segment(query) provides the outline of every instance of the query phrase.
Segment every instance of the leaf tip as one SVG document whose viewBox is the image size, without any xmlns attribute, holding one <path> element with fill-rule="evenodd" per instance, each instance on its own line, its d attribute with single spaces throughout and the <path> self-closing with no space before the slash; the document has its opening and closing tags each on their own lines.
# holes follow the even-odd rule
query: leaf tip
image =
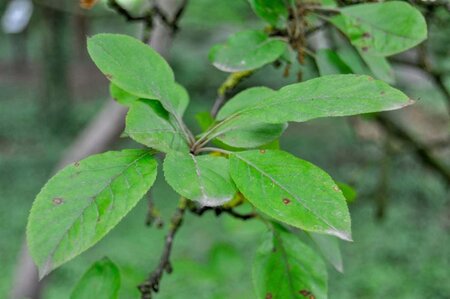
<svg viewBox="0 0 450 299">
<path fill-rule="evenodd" d="M 41 266 L 38 267 L 38 276 L 40 282 L 44 277 L 45 277 L 53 270 L 52 265 L 52 260 L 50 257 L 41 268 Z"/>
<path fill-rule="evenodd" d="M 339 262 L 335 264 L 334 265 L 335 268 L 338 272 L 343 274 L 344 272 L 344 267 L 342 261 Z"/>
<path fill-rule="evenodd" d="M 406 106 L 408 106 L 416 103 L 417 101 L 411 98 L 410 97 L 405 105 Z"/>
<path fill-rule="evenodd" d="M 326 233 L 337 237 L 341 239 L 346 241 L 353 242 L 352 235 L 351 237 L 351 232 L 335 230 L 336 229 L 333 229 L 326 231 Z"/>
</svg>

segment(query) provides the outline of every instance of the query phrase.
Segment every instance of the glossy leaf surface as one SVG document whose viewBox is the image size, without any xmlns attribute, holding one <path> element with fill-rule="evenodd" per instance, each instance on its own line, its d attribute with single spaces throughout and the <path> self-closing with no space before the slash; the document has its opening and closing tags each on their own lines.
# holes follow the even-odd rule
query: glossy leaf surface
<svg viewBox="0 0 450 299">
<path fill-rule="evenodd" d="M 231 179 L 229 172 L 229 162 L 226 158 L 210 155 L 205 155 L 195 156 L 189 153 L 171 152 L 166 157 L 164 161 L 164 173 L 167 183 L 177 192 L 181 195 L 193 201 L 197 201 L 206 206 L 219 206 L 231 200 L 236 193 L 236 189 Z"/>
<path fill-rule="evenodd" d="M 267 238 L 259 248 L 254 259 L 252 273 L 255 290 L 258 299 L 296 299 L 309 298 L 322 299 L 327 298 L 327 272 L 324 264 L 320 257 L 315 254 L 313 250 L 300 241 L 295 235 L 275 226 L 273 233 L 268 234 Z"/>
<path fill-rule="evenodd" d="M 130 211 L 151 187 L 156 177 L 157 164 L 149 151 L 139 150 L 126 150 L 118 152 L 108 152 L 89 157 L 66 167 L 49 180 L 37 196 L 30 213 L 27 229 L 27 239 L 30 252 L 39 269 L 41 277 L 84 251 L 99 241 Z"/>
<path fill-rule="evenodd" d="M 272 218 L 307 231 L 322 233 L 333 235 L 345 240 L 351 240 L 350 217 L 344 196 L 329 175 L 321 169 L 314 165 L 285 152 L 276 150 L 252 150 L 254 151 L 235 152 L 230 155 L 230 173 L 240 192 L 257 208 Z"/>
</svg>

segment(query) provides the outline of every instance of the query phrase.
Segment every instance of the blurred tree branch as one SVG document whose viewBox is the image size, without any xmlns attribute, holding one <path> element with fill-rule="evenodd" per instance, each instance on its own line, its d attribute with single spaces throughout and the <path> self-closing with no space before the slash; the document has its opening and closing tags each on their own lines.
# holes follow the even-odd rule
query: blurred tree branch
<svg viewBox="0 0 450 299">
<path fill-rule="evenodd" d="M 413 148 L 417 157 L 420 159 L 423 164 L 429 167 L 443 177 L 448 184 L 450 184 L 450 171 L 446 165 L 432 154 L 430 149 L 422 142 L 413 136 L 408 132 L 385 115 L 383 114 L 378 114 L 375 119 L 389 135 L 399 140 Z"/>
<path fill-rule="evenodd" d="M 419 60 L 415 61 L 408 60 L 395 57 L 389 59 L 393 62 L 397 64 L 401 64 L 416 68 L 418 70 L 424 73 L 433 80 L 433 82 L 442 94 L 446 102 L 447 109 L 450 115 L 450 92 L 446 86 L 444 80 L 446 75 L 440 71 L 434 70 L 428 61 L 425 46 L 422 46 L 419 52 Z"/>
</svg>

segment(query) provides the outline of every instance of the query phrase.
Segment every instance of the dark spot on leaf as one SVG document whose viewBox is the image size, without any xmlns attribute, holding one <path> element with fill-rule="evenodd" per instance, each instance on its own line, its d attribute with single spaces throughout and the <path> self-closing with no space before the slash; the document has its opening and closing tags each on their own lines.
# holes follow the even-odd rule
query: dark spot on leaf
<svg viewBox="0 0 450 299">
<path fill-rule="evenodd" d="M 362 51 L 365 52 L 366 52 L 370 49 L 366 46 L 364 46 L 363 48 L 362 46 Z"/>
<path fill-rule="evenodd" d="M 52 199 L 53 204 L 58 205 L 62 204 L 63 202 L 63 198 L 55 197 L 57 198 L 53 198 L 53 201 Z"/>
<path fill-rule="evenodd" d="M 265 149 L 261 149 L 260 152 L 261 154 L 265 154 L 266 152 L 266 150 Z"/>
<path fill-rule="evenodd" d="M 317 298 L 313 295 L 310 295 L 309 298 L 310 299 L 314 299 Z"/>
<path fill-rule="evenodd" d="M 112 78 L 114 77 L 110 74 L 105 74 L 106 78 L 110 80 L 114 79 Z"/>
<path fill-rule="evenodd" d="M 277 248 L 275 246 L 272 248 L 272 252 L 275 253 L 277 252 Z"/>
<path fill-rule="evenodd" d="M 286 205 L 290 204 L 291 200 L 287 198 L 283 198 L 283 203 Z"/>
<path fill-rule="evenodd" d="M 307 296 L 311 295 L 311 292 L 305 289 L 303 289 L 299 291 L 300 294 L 306 297 Z"/>
<path fill-rule="evenodd" d="M 81 164 L 79 162 L 75 162 L 74 165 L 76 167 L 77 167 Z"/>
<path fill-rule="evenodd" d="M 364 32 L 363 34 L 363 38 L 370 38 L 371 36 L 371 34 L 367 32 Z"/>
<path fill-rule="evenodd" d="M 385 91 L 381 91 L 380 94 L 380 95 L 384 95 L 385 93 Z"/>
<path fill-rule="evenodd" d="M 272 293 L 267 293 L 265 297 L 265 299 L 272 299 L 273 297 Z"/>
</svg>

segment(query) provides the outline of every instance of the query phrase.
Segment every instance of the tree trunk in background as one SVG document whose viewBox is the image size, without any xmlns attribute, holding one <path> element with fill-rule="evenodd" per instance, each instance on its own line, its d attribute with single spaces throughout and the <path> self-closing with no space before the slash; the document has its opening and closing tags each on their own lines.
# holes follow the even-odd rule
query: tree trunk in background
<svg viewBox="0 0 450 299">
<path fill-rule="evenodd" d="M 65 154 L 57 166 L 55 170 L 59 169 L 70 163 L 77 161 L 87 156 L 107 150 L 120 135 L 123 129 L 126 108 L 117 104 L 113 101 L 109 100 L 97 115 L 78 136 L 71 147 L 68 148 Z M 39 282 L 36 267 L 29 254 L 27 249 L 26 243 L 24 241 L 15 274 L 10 299 L 21 299 L 26 298 L 35 299 L 39 299 L 43 286 L 43 282 Z M 166 56 L 172 40 L 172 34 L 171 30 L 158 23 L 153 31 L 149 46 L 151 46 L 162 55 Z M 176 0 L 159 0 L 160 6 L 171 16 L 176 9 Z"/>
<path fill-rule="evenodd" d="M 70 43 L 69 15 L 65 12 L 46 6 L 42 6 L 40 10 L 43 29 L 41 44 L 42 50 L 42 60 L 41 90 L 40 97 L 41 103 L 40 108 L 43 121 L 47 123 L 53 133 L 57 133 L 63 131 L 65 126 L 70 125 L 70 108 L 71 104 L 69 79 Z"/>
<path fill-rule="evenodd" d="M 85 15 L 77 15 L 75 16 L 74 17 L 74 33 L 75 37 L 74 39 L 76 51 L 76 58 L 81 61 L 83 61 L 86 56 L 87 51 L 86 50 L 86 39 L 89 33 L 89 20 L 87 16 Z"/>
</svg>

